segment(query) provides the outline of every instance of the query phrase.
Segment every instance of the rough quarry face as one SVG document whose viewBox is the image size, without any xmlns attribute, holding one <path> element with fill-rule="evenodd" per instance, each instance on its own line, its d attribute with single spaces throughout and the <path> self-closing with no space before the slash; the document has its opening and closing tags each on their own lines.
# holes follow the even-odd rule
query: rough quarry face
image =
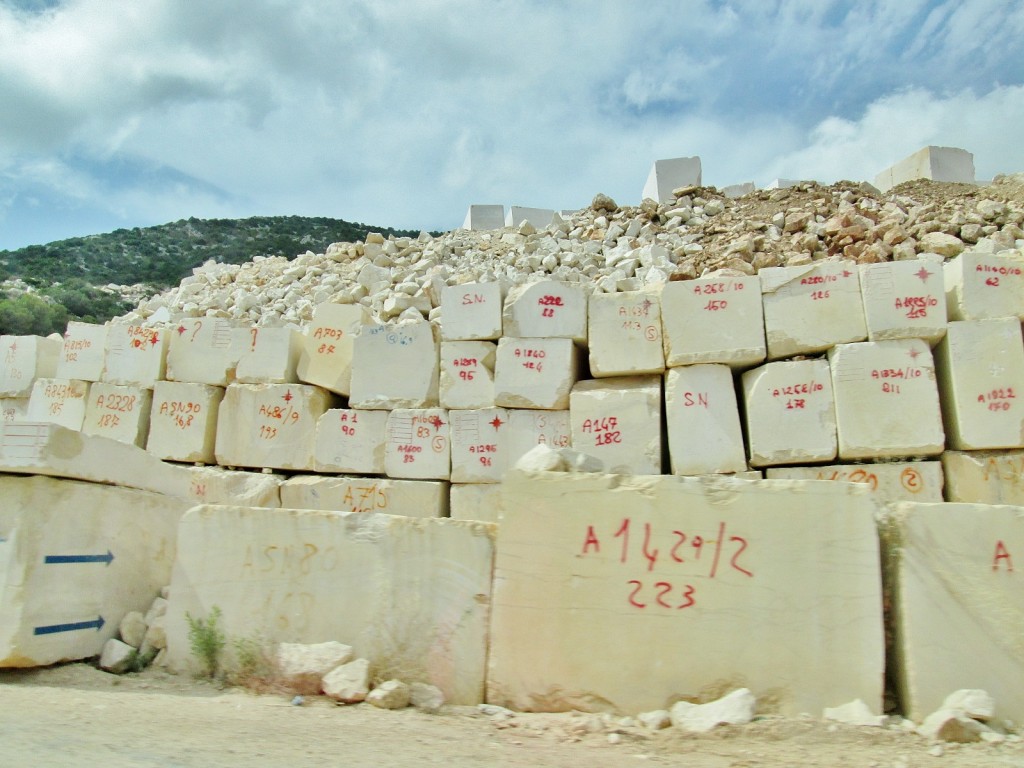
<svg viewBox="0 0 1024 768">
<path fill-rule="evenodd" d="M 878 508 L 865 487 L 841 483 L 516 472 L 509 473 L 503 488 L 497 552 L 487 699 L 492 703 L 528 711 L 607 711 L 633 713 L 668 707 L 673 701 L 741 682 L 781 714 L 793 715 L 860 698 L 874 711 L 881 711 L 884 659 L 879 552 L 874 517 Z"/>
<path fill-rule="evenodd" d="M 983 504 L 1003 504 L 1024 506 L 1024 451 L 972 452 L 946 451 L 942 456 L 942 463 L 945 476 L 946 500 L 953 502 L 965 502 Z"/>
</svg>

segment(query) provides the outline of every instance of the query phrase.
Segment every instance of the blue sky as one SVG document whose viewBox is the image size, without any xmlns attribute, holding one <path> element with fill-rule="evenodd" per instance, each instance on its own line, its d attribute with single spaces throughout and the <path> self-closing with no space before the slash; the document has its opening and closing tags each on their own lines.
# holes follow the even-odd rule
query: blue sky
<svg viewBox="0 0 1024 768">
<path fill-rule="evenodd" d="M 705 183 L 721 186 L 753 180 L 761 187 L 775 178 L 870 179 L 884 167 L 928 144 L 959 146 L 974 153 L 978 179 L 1024 169 L 1024 1 L 1000 0 L 833 2 L 826 0 L 692 0 L 685 2 L 398 0 L 372 3 L 323 0 L 0 0 L 0 249 L 186 218 L 317 215 L 413 229 L 449 229 L 459 225 L 472 202 L 576 209 L 602 191 L 623 204 L 636 204 L 654 159 L 700 155 Z"/>
</svg>

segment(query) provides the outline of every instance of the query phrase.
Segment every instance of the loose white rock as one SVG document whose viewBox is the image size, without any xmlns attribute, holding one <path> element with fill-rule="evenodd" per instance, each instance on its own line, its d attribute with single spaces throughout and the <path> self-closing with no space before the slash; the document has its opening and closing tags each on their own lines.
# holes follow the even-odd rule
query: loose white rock
<svg viewBox="0 0 1024 768">
<path fill-rule="evenodd" d="M 321 687 L 326 695 L 342 703 L 357 703 L 365 700 L 370 691 L 370 666 L 368 661 L 364 659 L 357 659 L 340 666 L 328 673 L 322 678 Z"/>
<path fill-rule="evenodd" d="M 366 702 L 383 709 L 401 709 L 410 705 L 410 689 L 407 684 L 399 680 L 393 679 L 383 683 L 371 691 L 366 698 Z"/>
<path fill-rule="evenodd" d="M 336 641 L 312 644 L 284 643 L 279 644 L 276 655 L 276 664 L 284 683 L 297 692 L 314 694 L 319 692 L 322 678 L 333 670 L 353 660 L 354 654 L 352 647 Z"/>
<path fill-rule="evenodd" d="M 750 689 L 743 688 L 732 692 L 719 700 L 701 705 L 685 702 L 678 702 L 669 710 L 672 725 L 683 730 L 695 733 L 705 733 L 722 724 L 747 724 L 753 719 L 756 700 Z"/>
</svg>

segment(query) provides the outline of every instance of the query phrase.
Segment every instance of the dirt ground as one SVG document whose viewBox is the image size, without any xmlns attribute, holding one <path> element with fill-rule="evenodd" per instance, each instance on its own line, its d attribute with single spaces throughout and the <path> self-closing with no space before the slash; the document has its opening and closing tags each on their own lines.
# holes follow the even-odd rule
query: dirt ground
<svg viewBox="0 0 1024 768">
<path fill-rule="evenodd" d="M 339 707 L 325 698 L 311 697 L 294 707 L 289 697 L 229 689 L 156 670 L 116 678 L 83 663 L 36 670 L 0 670 L 0 766 L 157 766 L 173 768 L 340 766 L 378 765 L 399 768 L 438 764 L 456 768 L 476 766 L 606 768 L 646 764 L 695 768 L 751 768 L 757 766 L 856 766 L 860 768 L 1024 766 L 1024 742 L 1013 737 L 998 744 L 938 745 L 896 728 L 871 728 L 840 725 L 809 717 L 802 719 L 763 718 L 745 726 L 724 726 L 707 735 L 686 735 L 671 729 L 651 733 L 632 726 L 603 725 L 596 716 L 582 714 L 490 716 L 472 707 L 448 707 L 433 716 L 413 710 L 385 711 L 366 705 Z"/>
</svg>

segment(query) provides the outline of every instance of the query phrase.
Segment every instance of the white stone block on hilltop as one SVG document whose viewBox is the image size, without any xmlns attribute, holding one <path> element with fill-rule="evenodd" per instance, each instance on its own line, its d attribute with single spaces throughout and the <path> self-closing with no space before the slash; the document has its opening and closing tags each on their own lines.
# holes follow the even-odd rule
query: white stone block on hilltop
<svg viewBox="0 0 1024 768">
<path fill-rule="evenodd" d="M 498 523 L 500 518 L 501 484 L 481 484 L 453 484 L 450 488 L 450 518 L 461 520 L 469 520 L 492 523 Z"/>
<path fill-rule="evenodd" d="M 527 207 L 517 206 L 510 206 L 508 211 L 505 216 L 504 226 L 509 227 L 518 227 L 524 222 L 529 222 L 535 229 L 540 230 L 545 229 L 551 225 L 555 212 L 553 209 Z"/>
<path fill-rule="evenodd" d="M 386 440 L 387 411 L 344 409 L 329 409 L 317 421 L 314 453 L 315 461 L 314 469 L 318 472 L 328 472 L 370 474 L 384 474 L 385 468 L 384 460 Z"/>
<path fill-rule="evenodd" d="M 727 198 L 733 199 L 738 198 L 756 191 L 756 185 L 752 182 L 739 183 L 741 184 L 728 185 L 722 189 L 722 194 Z"/>
<path fill-rule="evenodd" d="M 367 308 L 358 304 L 346 304 L 324 303 L 315 308 L 313 322 L 308 326 L 302 341 L 296 375 L 301 381 L 316 385 L 345 396 L 350 395 L 356 339 L 370 320 L 370 314 Z"/>
<path fill-rule="evenodd" d="M 507 412 L 509 416 L 509 430 L 506 436 L 509 467 L 513 466 L 524 455 L 539 444 L 553 449 L 568 448 L 572 446 L 570 413 L 568 409 L 562 410 L 545 410 L 511 409 Z"/>
<path fill-rule="evenodd" d="M 943 502 L 944 473 L 941 463 L 936 460 L 888 463 L 828 465 L 820 466 L 767 468 L 766 479 L 817 480 L 862 483 L 883 504 L 901 501 Z"/>
<path fill-rule="evenodd" d="M 700 186 L 702 182 L 702 171 L 700 158 L 696 156 L 656 160 L 652 166 L 642 192 L 641 199 L 650 199 L 660 203 L 672 202 L 675 198 L 673 190 L 686 186 Z"/>
<path fill-rule="evenodd" d="M 410 517 L 448 517 L 448 483 L 443 481 L 403 480 L 371 477 L 313 476 L 293 476 L 280 485 L 280 498 L 282 507 L 292 509 L 310 509 L 346 512 L 373 512 Z"/>
<path fill-rule="evenodd" d="M 1020 628 L 1024 623 L 1024 592 L 1021 588 L 1020 562 L 1024 554 L 1024 507 L 953 503 L 931 504 L 901 503 L 893 506 L 883 540 L 883 550 L 889 558 L 886 589 L 891 596 L 896 685 L 904 716 L 919 722 L 942 705 L 947 695 L 961 689 L 985 689 L 996 701 L 996 719 L 1024 722 L 1024 689 L 1018 684 L 1024 673 L 1024 651 L 1020 643 Z"/>
<path fill-rule="evenodd" d="M 28 411 L 26 417 L 28 421 L 48 422 L 80 431 L 84 421 L 90 383 L 84 381 L 49 378 L 40 378 L 35 381 L 29 401 Z"/>
<path fill-rule="evenodd" d="M 500 284 L 496 281 L 487 283 L 470 283 L 447 286 L 441 290 L 441 332 L 443 341 L 482 340 L 493 340 L 502 337 L 502 320 L 503 298 Z"/>
<path fill-rule="evenodd" d="M 0 423 L 8 423 L 26 420 L 28 411 L 29 398 L 0 398 Z"/>
<path fill-rule="evenodd" d="M 735 391 L 730 368 L 726 365 L 709 364 L 670 368 L 665 375 L 665 416 L 669 453 L 672 473 L 678 475 L 722 474 L 747 471 L 747 465 Z"/>
<path fill-rule="evenodd" d="M 477 231 L 481 230 L 502 229 L 505 224 L 504 205 L 490 205 L 474 204 L 469 206 L 462 227 L 464 229 Z"/>
<path fill-rule="evenodd" d="M 581 285 L 548 280 L 515 286 L 508 291 L 503 308 L 503 331 L 505 336 L 523 338 L 568 338 L 585 345 L 587 339 L 587 294 Z"/>
<path fill-rule="evenodd" d="M 385 469 L 388 476 L 393 478 L 446 480 L 450 477 L 451 461 L 449 412 L 445 409 L 438 408 L 418 409 L 392 409 L 387 422 L 387 441 L 385 451 Z"/>
<path fill-rule="evenodd" d="M 224 388 L 205 384 L 163 381 L 156 383 L 153 391 L 149 435 L 146 447 L 148 452 L 164 460 L 185 462 L 214 463 L 219 410 L 225 392 Z"/>
<path fill-rule="evenodd" d="M 204 618 L 215 604 L 223 609 L 223 628 L 228 637 L 249 637 L 259 633 L 269 642 L 285 641 L 310 643 L 336 640 L 348 644 L 382 676 L 399 669 L 410 678 L 438 686 L 451 704 L 472 705 L 483 700 L 495 527 L 483 523 L 362 513 L 344 513 L 304 510 L 290 512 L 227 506 L 193 508 L 182 520 L 178 530 L 178 556 L 172 578 L 167 618 L 168 662 L 175 671 L 194 668 L 185 614 Z"/>
<path fill-rule="evenodd" d="M 157 381 L 165 379 L 167 345 L 170 331 L 163 327 L 152 327 L 112 322 L 108 329 L 102 380 L 114 384 L 152 388 Z"/>
<path fill-rule="evenodd" d="M 577 379 L 579 367 L 578 350 L 570 338 L 521 338 L 503 337 L 498 343 L 495 371 L 495 405 L 510 408 L 561 410 L 568 408 L 570 392 Z"/>
<path fill-rule="evenodd" d="M 860 277 L 868 339 L 872 341 L 902 338 L 921 338 L 934 344 L 945 334 L 947 318 L 942 266 L 941 261 L 925 259 L 908 260 L 859 265 Z"/>
<path fill-rule="evenodd" d="M 836 344 L 862 341 L 868 337 L 857 267 L 853 261 L 820 261 L 804 266 L 763 268 L 758 274 L 761 283 L 768 356 L 770 360 L 825 351 Z"/>
<path fill-rule="evenodd" d="M 928 179 L 937 181 L 971 183 L 975 182 L 975 171 L 972 154 L 963 149 L 951 147 L 927 146 L 898 162 L 876 175 L 874 185 L 882 192 L 886 192 L 893 187 L 902 183 L 918 179 Z"/>
<path fill-rule="evenodd" d="M 974 452 L 945 451 L 941 457 L 945 475 L 945 497 L 947 501 L 983 504 L 1006 504 L 1024 506 L 1024 451 Z"/>
<path fill-rule="evenodd" d="M 31 396 L 34 382 L 37 378 L 55 378 L 61 344 L 58 339 L 35 336 L 24 336 L 2 335 L 0 339 L 0 397 L 11 398 L 27 398 Z"/>
<path fill-rule="evenodd" d="M 945 431 L 949 447 L 958 450 L 969 450 L 1024 447 L 1024 340 L 1020 322 L 1015 318 L 951 322 L 946 336 L 935 349 L 935 361 L 943 409 Z"/>
<path fill-rule="evenodd" d="M 590 372 L 594 378 L 664 372 L 665 360 L 662 339 L 662 318 L 660 298 L 657 292 L 649 291 L 607 293 L 595 293 L 589 298 L 588 317 L 588 340 Z"/>
<path fill-rule="evenodd" d="M 218 463 L 225 466 L 233 466 L 305 471 L 313 471 L 317 420 L 335 403 L 329 392 L 318 387 L 298 384 L 232 384 L 227 389 L 219 410 L 215 455 Z"/>
<path fill-rule="evenodd" d="M 934 365 L 929 345 L 920 338 L 836 345 L 828 354 L 835 399 L 839 457 L 844 460 L 912 456 L 928 456 L 940 454 L 944 447 L 944 437 Z"/>
<path fill-rule="evenodd" d="M 579 381 L 574 387 L 570 396 L 570 416 L 572 431 L 572 447 L 576 450 L 599 459 L 607 472 L 622 474 L 662 474 L 662 376 L 638 376 L 608 379 Z"/>
<path fill-rule="evenodd" d="M 805 180 L 782 178 L 775 178 L 764 188 L 767 190 L 774 190 L 790 188 L 803 183 L 809 183 Z"/>
<path fill-rule="evenodd" d="M 276 327 L 254 326 L 244 330 L 242 351 L 237 364 L 235 380 L 240 383 L 298 383 L 297 365 L 304 342 L 304 336 L 293 327 Z"/>
<path fill-rule="evenodd" d="M 102 436 L 144 448 L 148 437 L 153 391 L 136 387 L 129 387 L 109 384 L 102 381 L 91 384 L 81 431 L 86 434 Z"/>
<path fill-rule="evenodd" d="M 701 363 L 723 363 L 736 367 L 756 365 L 766 358 L 765 330 L 760 280 L 755 276 L 722 276 L 686 281 L 672 281 L 664 286 L 661 297 L 661 308 L 666 364 L 671 367 Z"/>
<path fill-rule="evenodd" d="M 440 347 L 439 399 L 441 407 L 457 409 L 475 409 L 492 407 L 494 403 L 494 373 L 497 345 L 489 341 L 442 341 Z"/>
<path fill-rule="evenodd" d="M 2 475 L 0 479 L 0 638 L 0 667 L 42 666 L 99 655 L 106 641 L 116 635 L 122 617 L 132 611 L 146 611 L 159 589 L 169 582 L 179 519 L 192 502 L 137 490 L 41 477 L 17 477 Z"/>
<path fill-rule="evenodd" d="M 1005 317 L 1016 317 L 1024 321 L 1024 252 L 1011 250 L 995 254 L 987 253 L 965 252 L 944 264 L 944 276 L 949 320 L 974 320 Z"/>
<path fill-rule="evenodd" d="M 74 321 L 70 321 L 65 331 L 55 374 L 57 378 L 75 379 L 92 382 L 96 382 L 102 379 L 108 326 Z"/>
<path fill-rule="evenodd" d="M 505 435 L 509 432 L 509 412 L 503 408 L 487 408 L 481 409 L 448 411 L 451 431 L 451 482 L 456 483 L 499 483 L 509 465 Z"/>
<path fill-rule="evenodd" d="M 821 711 L 827 705 L 858 698 L 881 710 L 885 659 L 879 555 L 874 516 L 879 507 L 863 488 L 851 484 L 747 481 L 731 479 L 511 472 L 504 483 L 495 572 L 487 701 L 518 710 L 594 710 L 636 713 L 669 706 L 680 696 L 719 686 L 723 680 L 741 680 L 759 698 L 772 694 L 774 711 L 784 715 Z M 616 659 L 614 664 L 579 663 L 582 658 Z M 799 552 L 799 557 L 780 559 L 779 552 Z"/>
<path fill-rule="evenodd" d="M 767 364 L 743 373 L 742 384 L 750 463 L 754 467 L 805 463 L 832 460 L 837 454 L 835 407 L 829 364 L 822 359 L 795 361 L 781 361 Z"/>
<path fill-rule="evenodd" d="M 166 380 L 224 386 L 235 380 L 236 368 L 246 340 L 243 334 L 247 334 L 249 329 L 237 326 L 225 318 L 203 317 L 185 319 L 169 329 L 166 370 Z"/>
<path fill-rule="evenodd" d="M 353 352 L 352 380 L 349 407 L 372 409 L 421 408 L 436 407 L 439 402 L 439 342 L 435 334 L 435 327 L 428 322 L 405 321 L 364 327 L 355 340 Z"/>
</svg>

